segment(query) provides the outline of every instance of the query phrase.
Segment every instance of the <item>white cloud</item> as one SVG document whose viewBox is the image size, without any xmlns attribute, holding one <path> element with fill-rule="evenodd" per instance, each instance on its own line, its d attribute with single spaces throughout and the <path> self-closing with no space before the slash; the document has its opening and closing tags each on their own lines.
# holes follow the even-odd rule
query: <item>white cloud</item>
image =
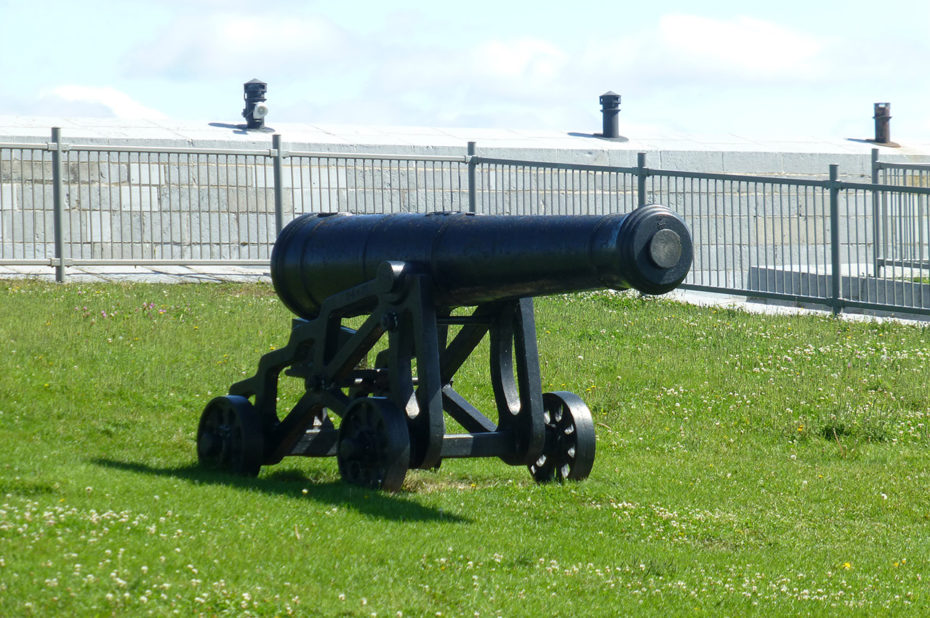
<svg viewBox="0 0 930 618">
<path fill-rule="evenodd" d="M 663 45 L 669 54 L 693 67 L 707 67 L 712 71 L 768 79 L 775 75 L 797 75 L 809 72 L 823 48 L 823 42 L 812 36 L 786 28 L 774 23 L 748 17 L 738 17 L 728 20 L 718 20 L 697 16 L 676 14 L 662 17 L 658 27 L 658 33 Z"/>
<path fill-rule="evenodd" d="M 155 109 L 146 106 L 136 101 L 125 93 L 111 87 L 98 87 L 78 85 L 62 85 L 42 93 L 43 107 L 47 109 L 58 109 L 60 114 L 67 114 L 70 109 L 80 110 L 81 114 L 91 113 L 93 115 L 132 119 L 165 119 L 166 115 Z"/>
<path fill-rule="evenodd" d="M 768 21 L 742 16 L 724 20 L 683 14 L 669 14 L 661 17 L 653 29 L 609 39 L 601 38 L 590 41 L 583 54 L 585 66 L 600 65 L 606 71 L 642 82 L 669 85 L 695 84 L 710 85 L 729 83 L 742 86 L 747 83 L 802 82 L 808 83 L 828 73 L 827 51 L 832 41 Z"/>
<path fill-rule="evenodd" d="M 392 49 L 375 59 L 370 71 L 372 83 L 365 91 L 376 94 L 380 101 L 368 114 L 390 116 L 405 124 L 435 124 L 445 126 L 464 126 L 511 127 L 544 126 L 553 120 L 554 102 L 564 95 L 564 78 L 571 60 L 569 53 L 552 42 L 530 37 L 518 37 L 511 39 L 487 39 L 465 49 L 447 47 L 426 49 L 416 45 L 407 45 L 401 53 Z"/>
<path fill-rule="evenodd" d="M 531 38 L 521 38 L 513 40 L 492 40 L 479 44 L 471 54 L 471 75 L 501 80 L 509 84 L 534 89 L 541 85 L 549 84 L 566 69 L 568 58 L 565 52 L 550 42 Z"/>
<path fill-rule="evenodd" d="M 406 109 L 428 123 L 523 127 L 529 126 L 576 127 L 598 118 L 598 95 L 607 90 L 619 91 L 626 101 L 674 101 L 686 110 L 698 108 L 715 99 L 737 100 L 740 92 L 756 93 L 759 89 L 778 89 L 785 92 L 818 83 L 833 64 L 832 39 L 821 38 L 768 21 L 747 17 L 720 19 L 668 13 L 642 30 L 608 35 L 596 28 L 585 40 L 571 42 L 527 36 L 480 40 L 465 49 L 442 46 L 425 50 L 412 42 L 400 52 L 386 47 L 384 55 L 375 59 L 373 91 L 393 101 L 395 112 Z"/>
<path fill-rule="evenodd" d="M 230 85 L 254 77 L 266 80 L 280 120 L 302 120 L 323 111 L 334 120 L 414 124 L 575 127 L 586 122 L 587 113 L 597 116 L 597 95 L 609 89 L 642 101 L 651 95 L 667 98 L 684 98 L 683 88 L 742 88 L 770 84 L 811 83 L 823 61 L 823 42 L 810 35 L 748 16 L 722 20 L 681 14 L 667 14 L 638 32 L 608 32 L 595 26 L 583 40 L 555 39 L 520 30 L 512 36 L 479 38 L 465 46 L 457 45 L 455 36 L 436 38 L 435 33 L 447 30 L 449 25 L 416 12 L 392 13 L 369 29 L 339 24 L 317 12 L 287 12 L 273 5 L 260 14 L 250 14 L 239 5 L 220 13 L 211 2 L 202 2 L 177 17 L 152 40 L 137 47 L 125 60 L 123 73 L 135 79 L 156 76 L 169 82 L 198 82 L 200 99 L 208 100 Z"/>
<path fill-rule="evenodd" d="M 345 49 L 346 36 L 341 28 L 321 17 L 269 15 L 238 13 L 214 14 L 197 17 L 187 15 L 174 21 L 153 41 L 140 46 L 127 59 L 126 72 L 130 74 L 142 73 L 172 77 L 193 78 L 278 74 L 306 74 L 342 57 Z"/>
<path fill-rule="evenodd" d="M 813 34 L 803 22 L 738 16 L 720 19 L 680 13 L 650 16 L 617 29 L 606 21 L 580 26 L 567 17 L 563 28 L 488 28 L 421 8 L 384 8 L 361 16 L 359 8 L 332 9 L 332 5 L 307 3 L 296 8 L 284 0 L 264 0 L 259 10 L 250 13 L 248 0 L 167 0 L 175 6 L 131 49 L 114 55 L 124 58 L 117 75 L 136 86 L 133 95 L 178 117 L 240 118 L 242 81 L 255 77 L 268 81 L 273 121 L 326 122 L 600 130 L 598 95 L 612 89 L 624 95 L 621 122 L 737 131 L 740 117 L 746 126 L 766 126 L 776 117 L 795 118 L 802 97 L 807 114 L 827 117 L 849 101 L 858 109 L 872 105 L 853 93 L 853 86 L 868 84 L 878 98 L 895 101 L 903 65 L 916 75 L 928 48 L 922 43 L 910 53 L 895 52 L 900 43 L 883 40 L 880 55 L 858 37 Z M 77 110 L 86 115 L 147 116 L 158 113 L 114 90 L 67 86 L 46 93 L 42 108 L 61 114 Z M 828 91 L 846 93 L 826 111 L 815 105 Z M 896 113 L 904 117 L 905 109 L 896 103 Z M 143 91 L 160 98 L 142 99 Z"/>
</svg>

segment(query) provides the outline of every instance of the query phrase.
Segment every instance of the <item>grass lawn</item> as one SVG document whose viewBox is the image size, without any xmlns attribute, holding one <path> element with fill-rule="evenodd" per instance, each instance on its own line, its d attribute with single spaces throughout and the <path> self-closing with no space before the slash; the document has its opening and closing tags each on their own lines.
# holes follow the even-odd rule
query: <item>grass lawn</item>
<svg viewBox="0 0 930 618">
<path fill-rule="evenodd" d="M 756 315 L 624 295 L 590 294 L 537 300 L 537 321 L 544 390 L 573 390 L 586 399 L 595 419 L 599 449 L 590 479 L 578 484 L 536 486 L 526 469 L 491 460 L 449 460 L 437 471 L 410 471 L 403 492 L 386 495 L 344 485 L 333 460 L 289 458 L 248 481 L 199 470 L 193 439 L 204 403 L 253 371 L 261 354 L 287 342 L 290 316 L 267 285 L 58 285 L 26 281 L 1 281 L 0 294 L 0 615 L 196 615 L 497 616 L 668 614 L 930 614 L 930 331 L 910 324 L 849 322 L 829 317 Z M 492 402 L 486 364 L 473 362 L 456 379 L 457 390 L 485 409 Z"/>
</svg>

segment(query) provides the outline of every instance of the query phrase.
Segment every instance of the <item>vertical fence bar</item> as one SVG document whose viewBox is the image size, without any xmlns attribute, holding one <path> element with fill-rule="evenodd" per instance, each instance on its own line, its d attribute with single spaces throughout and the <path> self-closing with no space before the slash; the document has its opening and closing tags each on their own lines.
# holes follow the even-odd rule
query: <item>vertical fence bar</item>
<svg viewBox="0 0 930 618">
<path fill-rule="evenodd" d="M 838 314 L 841 310 L 840 294 L 841 290 L 840 246 L 839 219 L 839 189 L 837 185 L 838 175 L 838 165 L 830 164 L 829 170 L 830 214 L 831 231 L 830 235 L 831 267 L 831 306 L 834 314 Z"/>
<path fill-rule="evenodd" d="M 646 161 L 646 152 L 639 152 L 637 155 L 637 167 L 636 171 L 637 179 L 637 207 L 642 207 L 646 205 L 646 175 L 645 171 Z"/>
<path fill-rule="evenodd" d="M 282 166 L 283 162 L 283 157 L 281 147 L 281 134 L 275 134 L 272 136 L 273 160 L 273 169 L 275 225 L 275 238 L 279 235 L 283 227 L 283 221 L 284 217 L 283 208 Z"/>
<path fill-rule="evenodd" d="M 56 282 L 64 282 L 66 278 L 64 252 L 63 213 L 62 179 L 61 158 L 61 129 L 53 126 L 51 138 L 53 146 L 52 154 L 53 182 L 53 213 L 54 231 Z"/>
<path fill-rule="evenodd" d="M 476 185 L 476 167 L 477 163 L 475 159 L 476 147 L 476 142 L 470 140 L 467 144 L 467 158 L 468 172 L 467 176 L 468 190 L 468 212 L 473 213 L 477 213 Z"/>
<path fill-rule="evenodd" d="M 871 192 L 872 196 L 872 232 L 873 252 L 873 276 L 878 277 L 880 274 L 881 263 L 880 246 L 879 209 L 879 193 L 873 189 Z M 871 183 L 874 185 L 879 183 L 879 151 L 876 147 L 871 150 Z"/>
</svg>

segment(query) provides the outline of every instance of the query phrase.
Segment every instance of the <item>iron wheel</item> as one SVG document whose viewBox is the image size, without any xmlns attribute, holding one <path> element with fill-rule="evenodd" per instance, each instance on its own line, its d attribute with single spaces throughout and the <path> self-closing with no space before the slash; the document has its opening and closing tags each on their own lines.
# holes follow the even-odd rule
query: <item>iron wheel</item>
<svg viewBox="0 0 930 618">
<path fill-rule="evenodd" d="M 344 413 L 339 430 L 337 460 L 342 479 L 348 483 L 375 490 L 398 491 L 402 486 L 410 461 L 410 444 L 405 415 L 389 400 L 381 398 L 362 398 L 351 403 Z"/>
<path fill-rule="evenodd" d="M 245 397 L 229 395 L 215 398 L 208 403 L 200 419 L 197 436 L 197 450 L 199 463 L 205 467 L 242 476 L 253 477 L 258 475 L 263 457 L 263 438 L 261 424 L 253 405 Z"/>
<path fill-rule="evenodd" d="M 531 474 L 538 483 L 571 480 L 578 481 L 587 478 L 592 468 L 596 449 L 595 431 L 590 411 L 581 398 L 571 392 L 560 391 L 543 394 L 543 400 L 545 431 L 545 444 L 543 452 L 536 461 L 528 466 Z"/>
</svg>

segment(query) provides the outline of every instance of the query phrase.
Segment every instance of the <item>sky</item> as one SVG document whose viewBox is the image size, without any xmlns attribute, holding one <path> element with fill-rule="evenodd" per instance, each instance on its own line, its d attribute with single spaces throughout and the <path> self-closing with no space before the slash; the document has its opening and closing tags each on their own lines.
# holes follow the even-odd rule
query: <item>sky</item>
<svg viewBox="0 0 930 618">
<path fill-rule="evenodd" d="M 598 97 L 608 89 L 621 94 L 620 133 L 648 138 L 664 134 L 731 135 L 753 137 L 872 138 L 874 102 L 891 102 L 891 137 L 895 142 L 930 141 L 930 4 L 927 0 L 765 1 L 643 1 L 405 0 L 176 0 L 122 1 L 0 0 L 0 115 L 115 118 L 194 122 L 242 123 L 242 84 L 255 77 L 268 83 L 268 124 L 289 123 L 495 128 L 597 133 L 602 125 Z"/>
</svg>

